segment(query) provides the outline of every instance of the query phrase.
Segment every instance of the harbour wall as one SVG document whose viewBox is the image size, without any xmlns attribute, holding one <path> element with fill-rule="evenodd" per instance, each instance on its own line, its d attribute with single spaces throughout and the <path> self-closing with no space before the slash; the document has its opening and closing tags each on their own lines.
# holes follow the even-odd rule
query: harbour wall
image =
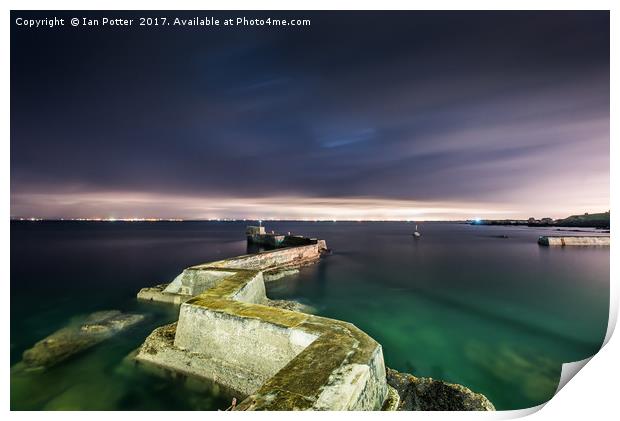
<svg viewBox="0 0 620 421">
<path fill-rule="evenodd" d="M 388 401 L 395 406 L 387 381 L 381 345 L 351 323 L 263 305 L 266 298 L 262 270 L 290 262 L 312 257 L 320 247 L 316 244 L 235 258 L 186 268 L 195 279 L 205 279 L 194 284 L 206 289 L 181 305 L 178 323 L 156 329 L 146 340 L 137 353 L 136 360 L 175 372 L 195 376 L 216 382 L 246 398 L 236 408 L 242 410 L 379 410 Z M 181 274 L 181 284 L 190 276 Z"/>
<path fill-rule="evenodd" d="M 265 270 L 269 269 L 280 268 L 291 265 L 314 261 L 320 258 L 322 252 L 324 252 L 327 248 L 324 240 L 318 240 L 316 243 L 308 245 L 289 247 L 266 251 L 260 253 L 236 257 L 216 262 L 191 267 L 190 269 L 200 268 L 206 266 L 212 267 L 242 269 L 246 269 Z"/>
<path fill-rule="evenodd" d="M 327 249 L 325 240 L 301 239 L 299 245 L 202 264 L 187 268 L 169 284 L 142 289 L 137 298 L 181 304 L 178 322 L 157 328 L 146 339 L 135 356 L 137 363 L 168 374 L 195 377 L 216 383 L 242 400 L 235 410 L 493 410 L 493 405 L 482 395 L 475 393 L 463 386 L 393 372 L 387 376 L 381 345 L 351 323 L 308 314 L 298 308 L 283 307 L 266 298 L 265 282 L 295 272 L 297 267 L 317 261 Z"/>
<path fill-rule="evenodd" d="M 179 304 L 217 285 L 220 280 L 235 272 L 227 272 L 219 269 L 242 269 L 266 271 L 270 272 L 279 271 L 302 266 L 316 262 L 327 249 L 326 242 L 322 240 L 314 240 L 314 242 L 308 245 L 280 248 L 259 253 L 239 256 L 228 259 L 198 265 L 187 268 L 169 284 L 144 288 L 139 291 L 137 297 L 142 300 Z M 205 268 L 214 268 L 219 270 L 205 270 Z"/>
<path fill-rule="evenodd" d="M 610 236 L 540 236 L 538 242 L 539 244 L 545 246 L 610 246 Z"/>
</svg>

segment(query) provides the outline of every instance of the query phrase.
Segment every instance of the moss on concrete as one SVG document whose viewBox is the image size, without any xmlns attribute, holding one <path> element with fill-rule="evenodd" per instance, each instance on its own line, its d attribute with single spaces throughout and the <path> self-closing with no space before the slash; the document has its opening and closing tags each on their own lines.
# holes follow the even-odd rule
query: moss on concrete
<svg viewBox="0 0 620 421">
<path fill-rule="evenodd" d="M 342 366 L 353 352 L 356 344 L 353 338 L 336 334 L 327 334 L 321 336 L 274 376 L 265 383 L 256 394 L 268 396 L 273 389 L 286 391 L 304 397 L 311 407 L 316 400 L 321 391 L 322 386 L 328 383 L 329 378 L 335 370 Z M 278 409 L 286 409 L 287 402 L 281 402 Z"/>
<path fill-rule="evenodd" d="M 295 328 L 316 336 L 316 340 L 306 348 L 275 375 L 271 378 L 251 397 L 246 407 L 256 409 L 290 410 L 297 409 L 310 409 L 315 404 L 325 385 L 329 383 L 330 377 L 340 368 L 347 364 L 356 364 L 367 365 L 381 348 L 377 342 L 353 325 L 349 323 L 259 304 L 239 302 L 231 298 L 258 275 L 258 271 L 241 270 L 223 280 L 216 286 L 188 301 L 185 306 L 193 306 L 242 318 L 253 319 L 288 328 Z M 203 266 L 199 270 L 212 270 L 212 267 Z"/>
<path fill-rule="evenodd" d="M 260 320 L 283 327 L 292 328 L 298 326 L 307 319 L 311 315 L 264 305 L 256 304 L 251 304 L 235 301 L 198 296 L 188 304 L 206 308 L 212 311 L 223 313 L 241 318 L 248 318 Z"/>
</svg>

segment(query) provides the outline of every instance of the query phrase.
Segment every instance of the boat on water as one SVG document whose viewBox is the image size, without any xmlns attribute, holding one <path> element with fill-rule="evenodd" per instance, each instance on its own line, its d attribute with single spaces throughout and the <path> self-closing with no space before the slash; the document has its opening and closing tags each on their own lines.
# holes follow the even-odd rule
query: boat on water
<svg viewBox="0 0 620 421">
<path fill-rule="evenodd" d="M 416 223 L 415 228 L 415 230 L 413 234 L 412 234 L 414 238 L 418 239 L 419 237 L 420 239 L 421 235 L 418 230 L 418 226 Z"/>
</svg>

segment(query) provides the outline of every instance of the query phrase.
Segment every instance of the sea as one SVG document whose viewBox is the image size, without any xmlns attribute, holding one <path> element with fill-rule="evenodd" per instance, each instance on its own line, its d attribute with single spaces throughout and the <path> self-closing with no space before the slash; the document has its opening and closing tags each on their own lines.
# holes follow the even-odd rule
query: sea
<svg viewBox="0 0 620 421">
<path fill-rule="evenodd" d="M 563 234 L 556 228 L 536 228 L 521 226 L 490 226 L 442 222 L 417 222 L 420 239 L 414 239 L 415 222 L 266 221 L 266 229 L 325 239 L 332 253 L 300 272 L 266 285 L 269 298 L 297 300 L 313 308 L 316 314 L 351 322 L 382 344 L 386 366 L 404 372 L 460 384 L 487 396 L 498 410 L 523 409 L 551 400 L 557 388 L 563 363 L 589 358 L 600 349 L 606 333 L 609 311 L 610 247 L 546 247 L 537 245 L 538 236 Z M 153 329 L 176 320 L 179 307 L 136 300 L 139 288 L 169 282 L 187 266 L 245 254 L 249 252 L 244 227 L 258 223 L 250 221 L 98 222 L 70 221 L 11 221 L 10 332 L 11 410 L 223 410 L 231 405 L 232 396 L 213 385 L 163 375 L 133 364 L 131 356 Z M 20 362 L 24 351 L 42 339 L 94 311 L 113 310 L 146 315 L 143 322 L 47 370 L 25 370 Z M 568 235 L 587 235 L 589 230 L 567 231 Z"/>
</svg>

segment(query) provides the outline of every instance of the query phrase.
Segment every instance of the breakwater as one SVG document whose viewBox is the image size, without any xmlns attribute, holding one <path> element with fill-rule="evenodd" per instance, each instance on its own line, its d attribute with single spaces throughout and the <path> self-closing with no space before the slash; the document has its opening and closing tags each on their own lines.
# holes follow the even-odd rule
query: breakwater
<svg viewBox="0 0 620 421">
<path fill-rule="evenodd" d="M 610 236 L 541 236 L 538 240 L 538 244 L 545 246 L 610 246 Z"/>
<path fill-rule="evenodd" d="M 267 305 L 263 275 L 263 271 L 303 264 L 317 259 L 325 248 L 325 241 L 318 241 L 313 244 L 276 250 L 189 267 L 159 294 L 169 302 L 176 302 L 169 296 L 176 296 L 182 303 L 178 322 L 156 329 L 139 349 L 136 360 L 177 372 L 215 381 L 246 398 L 237 408 L 251 410 L 265 409 L 272 410 L 320 409 L 343 410 L 380 410 L 387 401 L 394 406 L 398 403 L 397 394 L 388 386 L 381 345 L 352 324 Z M 138 297 L 143 298 L 152 291 L 141 291 Z M 157 299 L 156 293 L 149 299 Z"/>
<path fill-rule="evenodd" d="M 281 272 L 288 272 L 302 266 L 316 262 L 328 250 L 324 240 L 313 240 L 306 245 L 276 249 L 253 254 L 245 255 L 214 262 L 192 266 L 186 269 L 169 284 L 162 284 L 141 289 L 136 297 L 141 300 L 180 304 L 218 284 L 223 279 L 228 277 L 234 272 L 228 272 L 222 269 L 236 269 L 259 270 L 267 277 L 277 278 Z M 217 270 L 207 270 L 209 268 Z"/>
<path fill-rule="evenodd" d="M 216 382 L 242 399 L 236 410 L 354 410 L 441 409 L 456 408 L 492 411 L 493 406 L 485 397 L 459 385 L 454 385 L 431 379 L 419 379 L 413 376 L 388 378 L 381 344 L 351 323 L 304 313 L 272 305 L 265 292 L 265 273 L 282 270 L 316 261 L 327 249 L 325 241 L 310 239 L 310 244 L 284 248 L 197 265 L 186 269 L 169 285 L 157 292 L 146 289 L 139 292 L 139 298 L 182 303 L 178 322 L 155 329 L 139 349 L 135 358 L 138 363 L 162 368 L 166 371 Z M 439 390 L 442 398 L 438 399 L 436 394 L 418 391 Z M 411 405 L 412 394 L 423 405 Z M 401 394 L 408 399 L 401 402 Z"/>
</svg>

